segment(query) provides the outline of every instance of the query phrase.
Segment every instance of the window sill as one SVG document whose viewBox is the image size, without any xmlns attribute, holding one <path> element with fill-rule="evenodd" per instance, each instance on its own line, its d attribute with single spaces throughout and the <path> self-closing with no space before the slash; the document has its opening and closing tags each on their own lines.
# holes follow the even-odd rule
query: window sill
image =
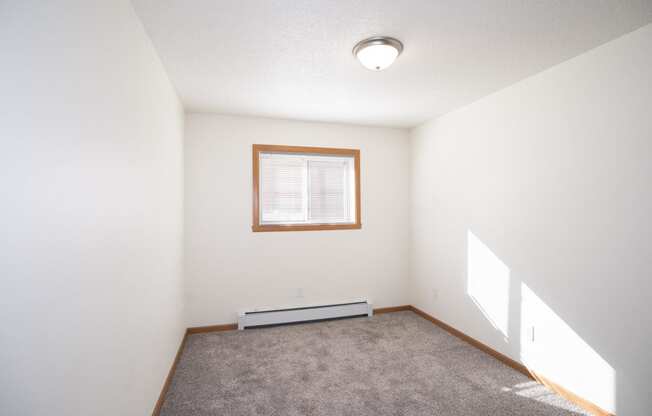
<svg viewBox="0 0 652 416">
<path fill-rule="evenodd" d="M 277 225 L 252 225 L 252 232 L 268 232 L 291 231 L 315 231 L 338 230 L 342 230 L 361 229 L 361 223 L 356 223 L 352 224 L 311 224 Z"/>
</svg>

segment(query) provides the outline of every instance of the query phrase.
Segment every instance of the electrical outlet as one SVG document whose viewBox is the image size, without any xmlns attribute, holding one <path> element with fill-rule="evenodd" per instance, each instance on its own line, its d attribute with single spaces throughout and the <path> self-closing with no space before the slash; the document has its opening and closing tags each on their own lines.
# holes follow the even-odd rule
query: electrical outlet
<svg viewBox="0 0 652 416">
<path fill-rule="evenodd" d="M 438 290 L 436 288 L 432 288 L 432 297 L 433 301 L 436 301 L 438 299 L 439 295 Z"/>
<path fill-rule="evenodd" d="M 304 296 L 304 292 L 303 288 L 297 288 L 296 291 L 296 297 L 299 298 L 303 298 Z"/>
</svg>

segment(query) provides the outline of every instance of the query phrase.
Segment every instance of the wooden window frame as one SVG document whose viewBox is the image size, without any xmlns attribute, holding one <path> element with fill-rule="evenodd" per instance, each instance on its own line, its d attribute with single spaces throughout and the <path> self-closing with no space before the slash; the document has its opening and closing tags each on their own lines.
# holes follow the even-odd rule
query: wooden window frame
<svg viewBox="0 0 652 416">
<path fill-rule="evenodd" d="M 361 202 L 360 169 L 360 151 L 356 149 L 330 148 L 314 147 L 273 145 L 253 144 L 253 213 L 252 232 L 302 231 L 343 230 L 361 229 Z M 353 157 L 354 161 L 355 188 L 355 222 L 343 224 L 260 224 L 259 187 L 260 180 L 259 169 L 260 152 L 265 153 L 304 154 Z"/>
</svg>

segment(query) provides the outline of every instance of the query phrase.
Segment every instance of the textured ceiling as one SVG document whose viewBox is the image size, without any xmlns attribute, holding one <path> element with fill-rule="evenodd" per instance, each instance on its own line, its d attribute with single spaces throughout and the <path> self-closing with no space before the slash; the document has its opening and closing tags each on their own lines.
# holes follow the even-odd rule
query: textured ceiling
<svg viewBox="0 0 652 416">
<path fill-rule="evenodd" d="M 210 112 L 401 127 L 410 127 L 464 105 L 646 24 L 652 20 L 652 0 L 375 0 L 192 0 L 134 0 L 134 4 L 188 112 Z M 359 40 L 374 35 L 391 35 L 403 41 L 406 49 L 393 66 L 381 73 L 365 70 L 353 57 L 350 50 Z"/>
</svg>

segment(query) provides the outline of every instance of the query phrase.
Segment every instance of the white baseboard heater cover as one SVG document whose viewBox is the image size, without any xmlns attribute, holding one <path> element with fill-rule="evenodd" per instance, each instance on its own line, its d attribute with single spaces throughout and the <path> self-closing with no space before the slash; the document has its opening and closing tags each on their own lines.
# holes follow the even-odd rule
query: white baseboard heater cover
<svg viewBox="0 0 652 416">
<path fill-rule="evenodd" d="M 373 316 L 373 310 L 371 302 L 365 300 L 361 301 L 343 303 L 306 306 L 302 306 L 273 309 L 258 309 L 239 311 L 238 328 L 240 330 L 252 327 L 311 321 L 329 319 L 359 316 Z"/>
</svg>

